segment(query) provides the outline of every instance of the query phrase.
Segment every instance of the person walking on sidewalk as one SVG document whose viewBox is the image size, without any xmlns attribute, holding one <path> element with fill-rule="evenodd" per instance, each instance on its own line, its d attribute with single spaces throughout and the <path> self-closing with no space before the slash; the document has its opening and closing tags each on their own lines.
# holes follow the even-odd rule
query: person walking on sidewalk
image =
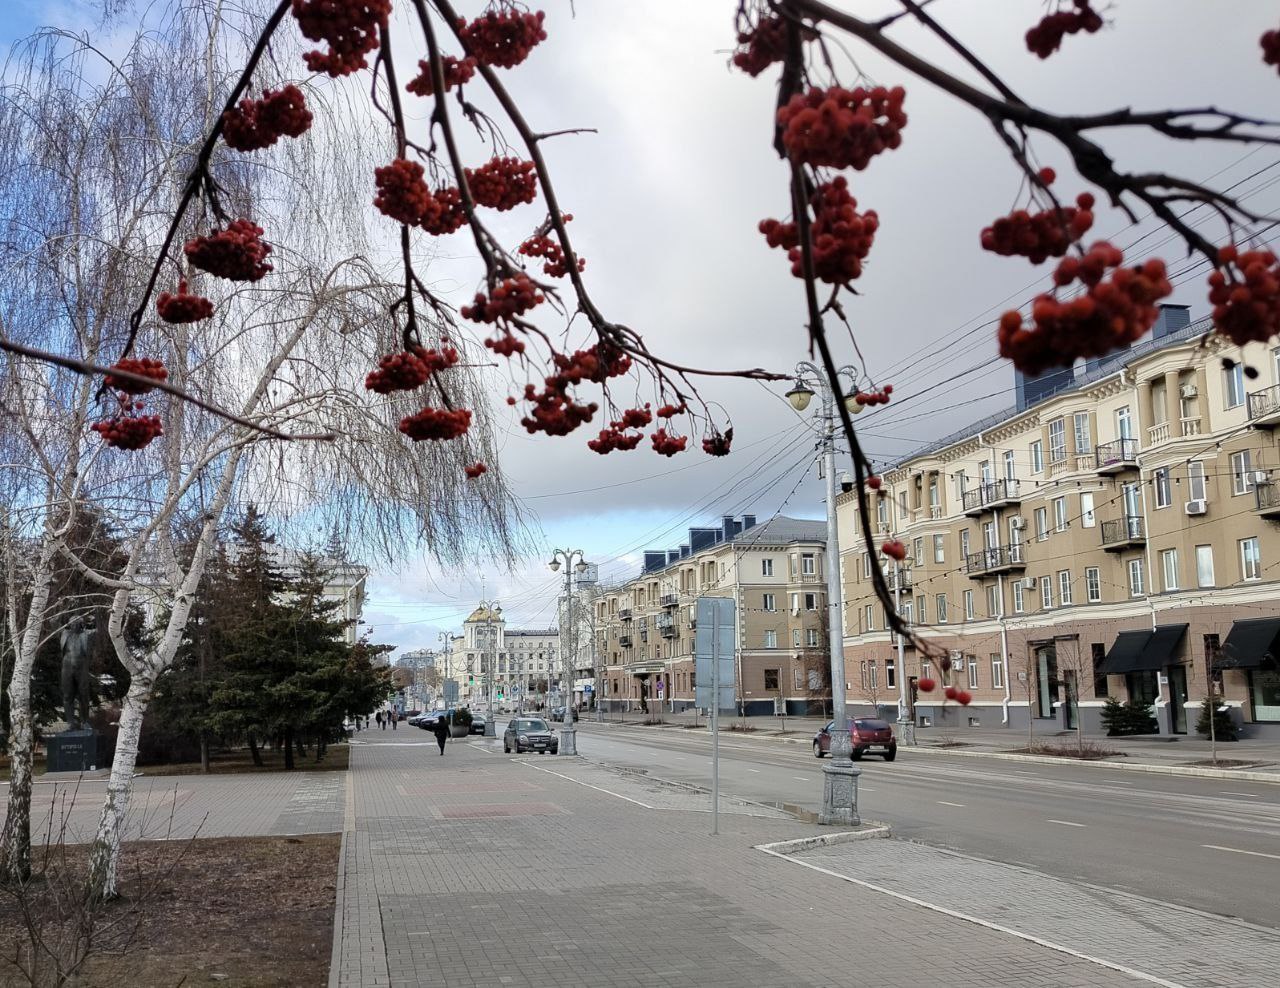
<svg viewBox="0 0 1280 988">
<path fill-rule="evenodd" d="M 443 756 L 446 742 L 450 735 L 450 726 L 446 717 L 442 715 L 436 718 L 432 729 L 440 749 L 440 755 Z"/>
<path fill-rule="evenodd" d="M 396 731 L 399 717 L 398 711 L 393 709 L 388 712 L 388 717 L 391 723 L 392 729 Z"/>
<path fill-rule="evenodd" d="M 376 721 L 379 727 L 384 730 L 386 729 L 383 713 L 380 709 L 376 713 Z"/>
</svg>

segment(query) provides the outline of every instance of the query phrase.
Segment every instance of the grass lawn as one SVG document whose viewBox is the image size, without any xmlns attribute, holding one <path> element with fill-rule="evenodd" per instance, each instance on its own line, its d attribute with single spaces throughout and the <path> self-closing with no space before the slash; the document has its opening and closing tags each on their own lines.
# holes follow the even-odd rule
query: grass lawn
<svg viewBox="0 0 1280 988">
<path fill-rule="evenodd" d="M 210 774 L 227 774 L 247 772 L 270 772 L 285 771 L 283 755 L 272 749 L 261 749 L 263 767 L 254 766 L 247 748 L 218 752 L 211 757 Z M 295 756 L 294 771 L 343 771 L 349 767 L 350 747 L 345 744 L 335 744 L 328 747 L 323 761 L 316 763 L 313 748 L 307 757 Z M 146 776 L 184 775 L 202 774 L 201 763 L 197 762 L 140 766 L 137 770 Z M 45 756 L 38 752 L 33 763 L 34 774 L 37 779 L 45 773 Z M 7 755 L 0 755 L 0 780 L 9 780 L 9 759 Z"/>
</svg>

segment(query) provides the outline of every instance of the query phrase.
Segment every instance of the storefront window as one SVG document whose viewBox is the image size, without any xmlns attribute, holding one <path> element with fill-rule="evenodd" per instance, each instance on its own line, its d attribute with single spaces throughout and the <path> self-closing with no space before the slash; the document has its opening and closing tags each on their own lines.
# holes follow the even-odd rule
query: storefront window
<svg viewBox="0 0 1280 988">
<path fill-rule="evenodd" d="M 1280 721 L 1280 671 L 1252 670 L 1249 676 L 1249 687 L 1254 721 Z"/>
<path fill-rule="evenodd" d="M 1128 691 L 1130 699 L 1138 701 L 1148 705 L 1154 704 L 1158 694 L 1155 671 L 1147 670 L 1128 673 L 1126 677 Z"/>
</svg>

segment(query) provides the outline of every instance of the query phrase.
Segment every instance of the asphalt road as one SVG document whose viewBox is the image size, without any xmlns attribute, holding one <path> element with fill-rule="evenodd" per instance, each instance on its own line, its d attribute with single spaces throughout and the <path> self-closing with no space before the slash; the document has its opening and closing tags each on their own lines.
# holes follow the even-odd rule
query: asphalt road
<svg viewBox="0 0 1280 988">
<path fill-rule="evenodd" d="M 1062 877 L 1280 928 L 1280 786 L 1079 766 L 1008 762 L 996 759 L 962 758 L 901 748 L 894 764 L 869 755 L 861 761 L 859 812 L 864 819 L 888 822 L 897 836 Z M 788 802 L 817 811 L 822 796 L 822 765 L 806 745 L 745 738 L 725 732 L 720 737 L 720 791 L 763 802 Z M 665 729 L 612 727 L 581 722 L 579 751 L 608 763 L 646 771 L 654 777 L 708 787 L 711 783 L 710 739 L 705 733 Z"/>
</svg>

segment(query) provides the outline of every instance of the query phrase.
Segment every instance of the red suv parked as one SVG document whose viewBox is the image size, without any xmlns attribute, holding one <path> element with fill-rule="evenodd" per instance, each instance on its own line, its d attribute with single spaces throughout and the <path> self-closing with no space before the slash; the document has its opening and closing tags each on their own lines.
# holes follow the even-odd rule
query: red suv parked
<svg viewBox="0 0 1280 988">
<path fill-rule="evenodd" d="M 880 753 L 886 761 L 893 761 L 896 757 L 896 742 L 891 725 L 887 721 L 876 718 L 855 718 L 851 723 L 850 731 L 852 748 L 851 754 L 852 760 L 860 760 L 865 753 Z M 820 759 L 829 754 L 831 742 L 831 732 L 834 722 L 828 722 L 815 736 L 813 742 L 814 756 Z"/>
</svg>

